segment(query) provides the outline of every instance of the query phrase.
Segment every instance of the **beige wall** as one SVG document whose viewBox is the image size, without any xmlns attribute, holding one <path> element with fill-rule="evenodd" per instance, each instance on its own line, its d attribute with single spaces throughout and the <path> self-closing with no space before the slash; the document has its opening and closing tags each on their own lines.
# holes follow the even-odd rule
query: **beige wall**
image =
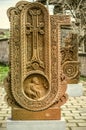
<svg viewBox="0 0 86 130">
<path fill-rule="evenodd" d="M 4 39 L 0 39 L 0 63 L 7 64 L 8 64 L 8 58 L 9 52 L 8 47 L 9 49 L 8 45 L 9 47 L 8 43 L 8 39 L 6 38 Z"/>
</svg>

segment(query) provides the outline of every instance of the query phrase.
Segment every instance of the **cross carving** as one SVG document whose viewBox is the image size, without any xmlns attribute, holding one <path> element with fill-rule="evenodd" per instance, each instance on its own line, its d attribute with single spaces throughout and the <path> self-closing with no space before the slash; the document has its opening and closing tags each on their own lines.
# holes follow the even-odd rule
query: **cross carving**
<svg viewBox="0 0 86 130">
<path fill-rule="evenodd" d="M 32 25 L 31 23 L 27 23 L 26 26 L 26 34 L 29 35 L 32 33 L 33 39 L 33 45 L 32 54 L 33 52 L 32 56 L 31 63 L 35 62 L 35 61 L 39 63 L 42 67 L 44 66 L 41 60 L 40 61 L 39 53 L 39 49 L 38 36 L 39 32 L 42 36 L 44 33 L 44 29 L 43 31 L 44 23 L 42 22 L 38 23 L 38 17 L 41 13 L 41 10 L 36 10 L 32 11 L 34 10 L 29 10 L 29 13 L 32 17 Z"/>
</svg>

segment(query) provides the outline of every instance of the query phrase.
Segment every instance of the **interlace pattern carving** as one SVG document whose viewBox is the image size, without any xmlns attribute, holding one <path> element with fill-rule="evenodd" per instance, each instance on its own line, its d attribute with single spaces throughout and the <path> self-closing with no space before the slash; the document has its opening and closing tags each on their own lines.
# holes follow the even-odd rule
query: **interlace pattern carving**
<svg viewBox="0 0 86 130">
<path fill-rule="evenodd" d="M 60 46 L 58 42 L 57 43 L 59 35 L 58 26 L 57 26 L 59 21 L 64 20 L 66 23 L 66 18 L 60 17 L 61 16 L 55 17 L 49 16 L 48 11 L 42 4 L 36 2 L 32 3 L 22 1 L 18 3 L 17 3 L 15 7 L 8 10 L 8 14 L 10 22 L 11 27 L 10 38 L 10 60 L 11 64 L 10 69 L 11 73 L 10 74 L 10 80 L 5 82 L 6 84 L 8 81 L 7 90 L 7 95 L 10 100 L 10 103 L 8 102 L 11 106 L 15 106 L 19 107 L 24 108 L 31 111 L 40 111 L 48 108 L 54 104 L 55 104 L 59 107 L 65 103 L 67 99 L 67 95 L 65 94 L 66 88 L 65 76 L 61 75 L 61 65 Z M 67 17 L 67 21 L 69 20 Z M 50 29 L 51 27 L 51 31 L 50 33 Z"/>
</svg>

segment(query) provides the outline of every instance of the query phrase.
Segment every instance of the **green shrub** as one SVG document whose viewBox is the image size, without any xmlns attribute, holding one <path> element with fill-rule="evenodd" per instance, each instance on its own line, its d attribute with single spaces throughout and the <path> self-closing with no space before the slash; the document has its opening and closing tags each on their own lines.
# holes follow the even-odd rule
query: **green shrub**
<svg viewBox="0 0 86 130">
<path fill-rule="evenodd" d="M 86 82 L 86 77 L 85 76 L 81 76 L 80 79 L 81 80 Z"/>
<path fill-rule="evenodd" d="M 7 76 L 9 69 L 9 67 L 7 66 L 0 65 L 0 84 L 3 83 L 4 78 Z"/>
</svg>

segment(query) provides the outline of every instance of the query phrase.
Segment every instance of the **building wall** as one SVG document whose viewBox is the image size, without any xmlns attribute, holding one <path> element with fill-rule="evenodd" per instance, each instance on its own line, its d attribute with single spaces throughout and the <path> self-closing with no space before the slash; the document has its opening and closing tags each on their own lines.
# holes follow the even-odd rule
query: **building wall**
<svg viewBox="0 0 86 130">
<path fill-rule="evenodd" d="M 9 47 L 8 43 L 8 39 L 6 38 L 2 39 L 0 39 L 0 63 L 4 64 L 8 64 L 8 58 L 9 52 L 9 48 L 8 45 Z"/>
<path fill-rule="evenodd" d="M 86 53 L 82 53 L 80 54 L 79 55 L 80 67 L 81 74 L 82 76 L 86 76 Z"/>
</svg>

